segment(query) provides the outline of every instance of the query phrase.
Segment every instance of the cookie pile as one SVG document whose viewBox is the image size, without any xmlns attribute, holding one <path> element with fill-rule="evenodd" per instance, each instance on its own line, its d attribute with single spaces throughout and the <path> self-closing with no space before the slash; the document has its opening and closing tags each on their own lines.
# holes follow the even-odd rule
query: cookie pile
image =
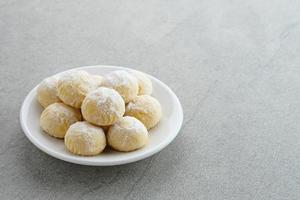
<svg viewBox="0 0 300 200">
<path fill-rule="evenodd" d="M 152 90 L 152 82 L 143 72 L 119 70 L 114 71 L 104 76 L 90 74 L 82 70 L 73 70 L 60 75 L 56 75 L 45 79 L 40 83 L 37 89 L 37 100 L 44 108 L 40 118 L 40 126 L 45 132 L 54 137 L 64 139 L 65 148 L 75 154 L 85 156 L 91 156 L 99 154 L 104 150 L 107 145 L 118 151 L 133 151 L 145 146 L 148 140 L 148 130 L 157 125 L 161 119 L 162 113 L 160 104 L 155 98 L 151 96 Z"/>
</svg>

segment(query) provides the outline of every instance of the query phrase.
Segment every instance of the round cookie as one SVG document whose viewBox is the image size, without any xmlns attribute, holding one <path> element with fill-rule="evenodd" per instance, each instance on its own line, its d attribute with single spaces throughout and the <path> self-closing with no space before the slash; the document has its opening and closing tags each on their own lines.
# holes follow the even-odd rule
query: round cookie
<svg viewBox="0 0 300 200">
<path fill-rule="evenodd" d="M 106 76 L 105 77 L 103 82 L 103 86 L 115 89 L 122 97 L 124 99 L 125 103 L 127 103 L 136 97 L 138 93 L 138 83 L 136 78 L 132 75 L 126 71 L 122 70 L 118 70 L 110 73 Z"/>
<path fill-rule="evenodd" d="M 125 116 L 127 117 L 123 117 L 113 125 L 112 125 L 108 131 L 107 136 L 107 141 L 110 146 L 116 150 L 121 151 L 132 151 L 138 149 L 142 147 L 147 143 L 148 139 L 148 132 L 146 128 L 140 121 L 133 117 Z"/>
<path fill-rule="evenodd" d="M 40 119 L 40 125 L 43 130 L 50 135 L 54 137 L 60 138 L 64 138 L 65 135 L 67 130 L 68 130 L 69 126 L 76 122 L 81 120 L 81 115 L 79 110 L 73 108 L 62 103 L 56 103 L 49 105 L 42 113 Z"/>
<path fill-rule="evenodd" d="M 45 108 L 51 104 L 52 104 L 56 102 L 60 102 L 60 100 L 58 96 L 57 87 L 59 79 L 58 76 L 52 76 L 45 79 L 41 82 L 37 88 L 37 99 L 40 104 Z"/>
<path fill-rule="evenodd" d="M 84 71 L 72 71 L 62 75 L 58 84 L 58 95 L 61 100 L 66 104 L 76 108 L 80 108 L 83 100 L 88 92 L 92 91 L 93 90 L 97 87 L 95 83 L 88 73 Z"/>
<path fill-rule="evenodd" d="M 126 107 L 126 110 L 125 115 L 134 117 L 141 121 L 145 126 L 148 130 L 149 129 L 155 126 L 160 120 L 162 115 L 161 106 L 159 102 L 154 98 L 148 95 L 140 95 L 142 96 L 137 96 L 131 103 L 130 101 Z"/>
<path fill-rule="evenodd" d="M 141 72 L 137 71 L 132 71 L 131 73 L 135 76 L 138 82 L 139 88 L 138 95 L 149 95 L 151 94 L 153 89 L 151 80 L 147 76 L 147 75 Z"/>
<path fill-rule="evenodd" d="M 119 94 L 119 93 L 112 89 L 103 87 L 101 87 L 89 93 L 88 93 L 82 104 L 81 110 L 83 115 L 84 119 L 93 124 L 101 126 L 108 126 L 114 124 L 118 119 L 124 115 L 125 111 L 125 105 L 124 101 L 120 95 Z"/>
<path fill-rule="evenodd" d="M 67 149 L 71 152 L 75 154 L 86 156 L 90 156 L 99 154 L 103 151 L 106 145 L 106 140 L 105 135 L 103 131 L 100 127 L 95 126 L 85 121 L 81 121 L 83 122 L 77 122 L 71 125 L 68 130 L 65 136 L 64 142 Z"/>
</svg>

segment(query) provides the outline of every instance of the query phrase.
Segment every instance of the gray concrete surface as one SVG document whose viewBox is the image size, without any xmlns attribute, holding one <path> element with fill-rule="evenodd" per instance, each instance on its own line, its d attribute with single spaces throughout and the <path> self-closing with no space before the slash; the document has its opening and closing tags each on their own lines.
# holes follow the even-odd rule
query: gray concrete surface
<svg viewBox="0 0 300 200">
<path fill-rule="evenodd" d="M 0 199 L 132 199 L 209 199 L 213 200 L 282 199 L 300 199 L 300 37 L 300 1 L 261 0 L 243 1 L 232 0 L 208 1 L 189 0 L 113 1 L 37 1 L 0 0 L 0 185 Z M 57 72 L 74 67 L 95 64 L 106 64 L 127 66 L 148 72 L 165 82 L 176 92 L 182 103 L 185 115 L 184 126 L 175 141 L 160 153 L 145 160 L 123 166 L 107 167 L 90 167 L 71 164 L 53 158 L 40 151 L 25 138 L 19 123 L 19 112 L 22 101 L 29 90 L 45 77 Z"/>
</svg>

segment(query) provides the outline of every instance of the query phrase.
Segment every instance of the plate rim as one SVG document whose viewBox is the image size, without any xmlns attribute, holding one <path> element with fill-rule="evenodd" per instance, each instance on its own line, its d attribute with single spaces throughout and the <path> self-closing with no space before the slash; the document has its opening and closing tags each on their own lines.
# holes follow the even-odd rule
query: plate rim
<svg viewBox="0 0 300 200">
<path fill-rule="evenodd" d="M 69 157 L 64 154 L 41 145 L 31 133 L 26 124 L 25 110 L 26 106 L 29 102 L 29 101 L 39 84 L 38 84 L 33 88 L 28 93 L 22 103 L 20 111 L 20 123 L 23 131 L 26 136 L 29 140 L 34 145 L 39 149 L 45 153 L 55 158 L 71 163 L 83 165 L 94 166 L 108 166 L 121 165 L 138 161 L 144 159 L 153 155 L 157 153 L 163 149 L 171 143 L 176 137 L 179 133 L 182 126 L 183 120 L 183 111 L 182 106 L 178 98 L 171 88 L 161 81 L 150 74 L 145 73 L 160 84 L 164 86 L 172 96 L 176 103 L 178 107 L 179 111 L 178 116 L 180 122 L 176 125 L 176 129 L 173 129 L 175 133 L 154 148 L 151 149 L 138 155 L 136 155 L 130 158 L 117 160 L 118 161 L 97 161 L 83 160 L 81 156 L 80 158 Z M 55 74 L 54 75 L 74 70 L 83 70 L 87 68 L 98 68 L 111 67 L 123 70 L 138 71 L 134 69 L 126 67 L 121 66 L 105 65 L 93 65 L 89 66 L 85 66 L 72 68 Z"/>
</svg>

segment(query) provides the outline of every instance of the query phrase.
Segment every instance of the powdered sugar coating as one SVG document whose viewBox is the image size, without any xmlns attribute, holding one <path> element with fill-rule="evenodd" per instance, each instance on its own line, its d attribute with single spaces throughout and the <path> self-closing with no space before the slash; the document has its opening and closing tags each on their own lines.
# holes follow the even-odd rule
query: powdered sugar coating
<svg viewBox="0 0 300 200">
<path fill-rule="evenodd" d="M 101 126 L 107 126 L 112 124 L 116 122 L 119 118 L 123 116 L 125 112 L 125 104 L 122 98 L 119 94 L 119 93 L 112 89 L 103 87 L 101 87 L 89 93 L 88 94 L 84 100 L 81 107 L 84 118 L 91 123 Z"/>
<path fill-rule="evenodd" d="M 138 82 L 139 88 L 138 95 L 149 95 L 151 94 L 153 89 L 151 80 L 147 76 L 147 75 L 142 72 L 136 71 L 131 71 L 130 73 L 134 75 L 136 78 Z"/>
<path fill-rule="evenodd" d="M 76 108 L 80 108 L 83 100 L 88 92 L 89 92 L 97 88 L 97 86 L 93 80 L 87 72 L 80 70 L 78 71 L 72 71 L 68 73 L 66 73 L 62 75 L 58 84 L 58 95 L 61 100 L 66 104 Z"/>
<path fill-rule="evenodd" d="M 153 127 L 160 121 L 162 114 L 161 106 L 159 102 L 154 98 L 148 95 L 140 95 L 142 96 L 137 96 L 133 101 L 128 103 L 126 107 L 126 110 L 125 115 L 134 117 L 141 121 L 146 127 L 148 129 L 152 128 Z"/>
<path fill-rule="evenodd" d="M 127 117 L 123 117 L 113 125 L 112 125 L 108 131 L 107 136 L 107 140 L 109 145 L 113 148 L 120 151 L 132 151 L 140 148 L 146 144 L 148 140 L 148 132 L 146 128 L 140 121 L 133 117 L 125 116 Z"/>
<path fill-rule="evenodd" d="M 48 106 L 56 102 L 60 102 L 60 100 L 58 96 L 57 88 L 59 80 L 59 77 L 57 76 L 52 76 L 43 80 L 39 85 L 37 89 L 37 99 L 40 104 L 44 107 L 46 108 Z"/>
<path fill-rule="evenodd" d="M 99 87 L 102 85 L 103 81 L 104 78 L 102 76 L 98 75 L 90 75 L 92 80 L 93 80 L 96 86 Z"/>
<path fill-rule="evenodd" d="M 104 149 L 106 145 L 106 140 L 105 135 L 103 131 L 100 127 L 95 126 L 85 121 L 81 122 L 77 122 L 70 126 L 65 136 L 65 145 L 67 149 L 71 152 L 75 154 L 82 155 L 86 155 L 90 156 L 92 155 L 96 155 L 102 152 Z"/>
<path fill-rule="evenodd" d="M 136 78 L 132 75 L 126 71 L 122 70 L 118 70 L 110 73 L 106 76 L 105 77 L 103 81 L 103 86 L 115 89 L 121 95 L 125 102 L 126 103 L 127 103 L 136 97 L 138 93 L 138 83 Z"/>
<path fill-rule="evenodd" d="M 42 113 L 40 119 L 40 125 L 42 129 L 50 135 L 59 138 L 64 138 L 66 132 L 70 125 L 76 122 L 81 120 L 81 115 L 79 110 L 73 108 L 62 103 L 56 103 L 49 105 Z"/>
</svg>

